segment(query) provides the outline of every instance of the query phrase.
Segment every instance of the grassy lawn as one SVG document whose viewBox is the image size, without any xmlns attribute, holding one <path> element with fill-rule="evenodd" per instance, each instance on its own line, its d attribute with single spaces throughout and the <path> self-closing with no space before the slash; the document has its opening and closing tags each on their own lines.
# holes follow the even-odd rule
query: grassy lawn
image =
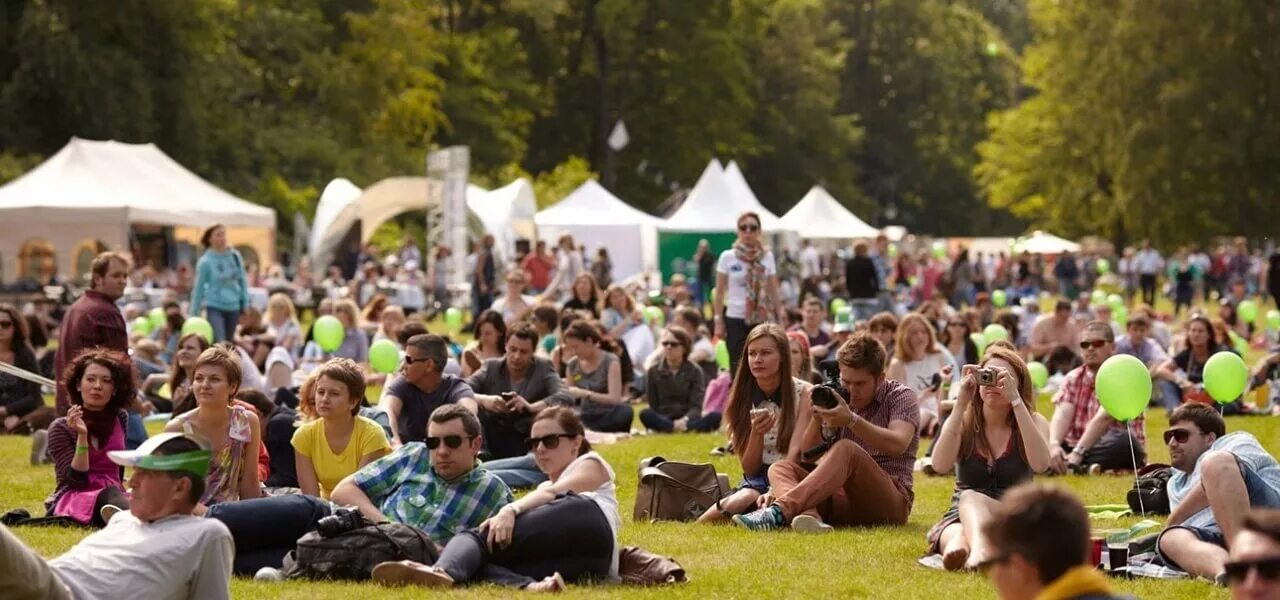
<svg viewBox="0 0 1280 600">
<path fill-rule="evenodd" d="M 823 537 L 808 537 L 789 533 L 751 533 L 731 526 L 701 527 L 688 524 L 635 524 L 629 519 L 636 486 L 635 466 L 640 459 L 654 454 L 685 461 L 712 461 L 736 480 L 741 472 L 733 458 L 710 459 L 707 452 L 722 439 L 716 434 L 641 437 L 599 449 L 618 471 L 619 496 L 625 523 L 621 540 L 676 559 L 689 571 L 691 582 L 683 586 L 650 590 L 621 587 L 574 587 L 569 594 L 581 597 L 635 597 L 726 598 L 755 596 L 913 598 L 940 592 L 959 598 L 994 597 L 991 588 L 980 576 L 944 573 L 918 566 L 915 561 L 924 549 L 924 533 L 946 508 L 953 486 L 951 479 L 916 476 L 916 502 L 907 527 L 847 530 Z M 0 490 L 0 508 L 7 510 L 23 505 L 34 514 L 43 514 L 41 501 L 54 484 L 51 468 L 27 466 L 28 442 L 26 438 L 0 437 L 0 464 L 11 465 L 5 485 Z M 231 587 L 236 598 L 336 598 L 358 596 L 368 599 L 404 597 L 404 593 L 372 585 L 288 582 L 271 584 L 237 578 Z M 1228 597 L 1226 592 L 1202 581 L 1114 580 L 1119 591 L 1143 598 L 1195 599 Z M 1115 475 L 1092 478 L 1066 477 L 1058 481 L 1074 490 L 1087 504 L 1122 503 L 1132 480 Z M 18 527 L 15 532 L 44 555 L 53 556 L 66 550 L 86 533 L 80 530 Z M 1251 430 L 1272 453 L 1280 452 L 1280 420 L 1272 418 L 1228 418 L 1228 430 Z M 1167 452 L 1157 440 L 1166 423 L 1162 409 L 1148 413 L 1147 436 L 1158 444 L 1150 450 L 1152 461 L 1167 462 Z M 508 597 L 510 591 L 492 586 L 477 586 L 451 592 L 458 597 Z M 1139 519 L 1095 523 L 1099 530 L 1131 524 Z"/>
</svg>

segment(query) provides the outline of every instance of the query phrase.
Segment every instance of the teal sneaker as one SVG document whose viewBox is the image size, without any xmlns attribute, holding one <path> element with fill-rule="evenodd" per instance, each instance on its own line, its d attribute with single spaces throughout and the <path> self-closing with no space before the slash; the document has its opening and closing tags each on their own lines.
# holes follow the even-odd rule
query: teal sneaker
<svg viewBox="0 0 1280 600">
<path fill-rule="evenodd" d="M 742 527 L 755 531 L 767 531 L 785 528 L 785 521 L 781 511 L 775 504 L 768 507 L 744 514 L 733 516 L 733 522 Z"/>
</svg>

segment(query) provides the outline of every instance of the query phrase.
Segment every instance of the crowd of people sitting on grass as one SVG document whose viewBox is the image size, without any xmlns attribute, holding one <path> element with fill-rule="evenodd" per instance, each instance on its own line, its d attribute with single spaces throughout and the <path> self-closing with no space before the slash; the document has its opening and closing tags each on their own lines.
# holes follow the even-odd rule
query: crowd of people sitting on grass
<svg viewBox="0 0 1280 600">
<path fill-rule="evenodd" d="M 143 580 L 159 597 L 226 598 L 231 574 L 281 580 L 308 572 L 299 540 L 382 523 L 405 525 L 428 540 L 419 556 L 371 565 L 362 575 L 389 585 L 453 586 L 481 580 L 534 591 L 558 591 L 573 583 L 624 579 L 615 471 L 592 446 L 649 435 L 723 431 L 727 443 L 713 451 L 739 460 L 742 483 L 696 519 L 759 531 L 783 529 L 819 534 L 851 526 L 904 526 L 913 511 L 915 478 L 946 475 L 956 481 L 950 505 L 921 543 L 947 570 L 987 572 L 1003 598 L 1028 598 L 1053 585 L 1106 595 L 1107 583 L 1091 569 L 1089 524 L 1079 501 L 1063 489 L 1030 483 L 1037 476 L 1130 472 L 1145 465 L 1148 443 L 1143 417 L 1119 423 L 1101 408 L 1094 381 L 1099 369 L 1114 354 L 1137 356 L 1156 383 L 1150 403 L 1168 412 L 1170 516 L 1155 548 L 1166 566 L 1243 590 L 1277 583 L 1280 465 L 1248 430 L 1227 433 L 1223 415 L 1280 414 L 1280 356 L 1274 327 L 1235 310 L 1247 301 L 1252 313 L 1280 276 L 1280 257 L 1262 275 L 1183 280 L 1195 263 L 1179 254 L 1170 263 L 1173 296 L 1189 284 L 1224 303 L 1216 314 L 1191 305 L 1184 320 L 1155 312 L 1153 296 L 1136 305 L 1097 296 L 1090 258 L 1062 256 L 1049 268 L 1038 258 L 907 256 L 883 239 L 857 246 L 841 269 L 807 243 L 789 267 L 763 244 L 758 215 L 743 213 L 734 246 L 712 261 L 700 247 L 697 278 L 678 276 L 659 292 L 620 282 L 605 286 L 568 236 L 509 265 L 501 265 L 488 242 L 472 256 L 472 342 L 460 347 L 455 336 L 428 332 L 426 312 L 394 304 L 373 285 L 334 285 L 305 319 L 334 315 L 342 325 L 341 343 L 327 350 L 298 318 L 298 289 L 275 291 L 260 312 L 251 303 L 247 270 L 220 226 L 210 227 L 187 305 L 175 290 L 151 313 L 128 306 L 131 260 L 111 251 L 93 260 L 90 288 L 71 306 L 0 307 L 0 413 L 6 433 L 32 436 L 32 464 L 52 463 L 56 479 L 41 517 L 13 510 L 2 521 L 100 528 L 59 558 L 45 561 L 0 527 L 0 591 L 20 588 L 45 597 L 95 598 L 135 592 Z M 1264 350 L 1241 397 L 1216 409 L 1204 393 L 1204 365 L 1217 352 L 1246 352 L 1251 344 Z M 1146 245 L 1118 265 L 1129 292 L 1154 290 L 1163 266 Z M 394 343 L 401 359 L 390 373 L 371 369 L 370 344 Z M 1052 416 L 1040 415 L 1040 394 L 1051 396 Z M 439 296 L 434 314 L 450 313 L 449 299 Z M 198 315 L 210 330 L 187 331 Z"/>
</svg>

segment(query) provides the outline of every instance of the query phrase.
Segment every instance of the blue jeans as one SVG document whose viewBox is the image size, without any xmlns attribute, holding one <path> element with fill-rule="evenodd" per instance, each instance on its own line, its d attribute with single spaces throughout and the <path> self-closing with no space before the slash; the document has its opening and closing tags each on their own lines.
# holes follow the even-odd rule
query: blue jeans
<svg viewBox="0 0 1280 600">
<path fill-rule="evenodd" d="M 143 419 L 141 415 L 132 411 L 127 412 L 126 447 L 129 450 L 134 450 L 142 444 L 148 438 L 148 434 L 145 428 Z"/>
<path fill-rule="evenodd" d="M 1182 403 L 1182 389 L 1175 383 L 1162 378 L 1156 380 L 1160 396 L 1160 402 L 1170 414 Z"/>
<path fill-rule="evenodd" d="M 211 307 L 206 307 L 207 318 L 213 330 L 213 343 L 232 340 L 238 321 L 240 315 L 240 311 L 228 311 Z"/>
<path fill-rule="evenodd" d="M 674 420 L 646 407 L 639 415 L 641 421 L 648 429 L 669 434 L 674 431 Z M 687 431 L 694 432 L 711 432 L 719 428 L 721 417 L 720 413 L 713 412 L 697 418 L 690 419 L 687 423 Z"/>
<path fill-rule="evenodd" d="M 483 468 L 501 480 L 509 487 L 515 489 L 523 489 L 532 488 L 549 479 L 546 474 L 540 471 L 531 453 L 522 456 L 493 460 L 483 463 Z"/>
<path fill-rule="evenodd" d="M 252 576 L 263 567 L 280 568 L 287 553 L 295 548 L 298 539 L 315 528 L 317 521 L 331 513 L 330 504 L 318 498 L 304 495 L 287 495 L 259 498 L 215 504 L 209 508 L 206 517 L 222 521 L 232 533 L 235 548 L 234 571 L 236 575 Z"/>
</svg>

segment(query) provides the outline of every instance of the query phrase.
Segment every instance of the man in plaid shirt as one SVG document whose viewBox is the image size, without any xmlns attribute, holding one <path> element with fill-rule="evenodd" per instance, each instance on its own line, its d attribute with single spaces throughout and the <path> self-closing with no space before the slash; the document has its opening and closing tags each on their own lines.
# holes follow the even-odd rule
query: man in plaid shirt
<svg viewBox="0 0 1280 600">
<path fill-rule="evenodd" d="M 1050 428 L 1050 472 L 1060 475 L 1069 471 L 1096 473 L 1106 470 L 1132 470 L 1135 459 L 1139 467 L 1145 464 L 1145 447 L 1144 416 L 1139 416 L 1126 425 L 1111 418 L 1101 407 L 1095 391 L 1095 379 L 1098 368 L 1115 353 L 1114 332 L 1108 323 L 1095 321 L 1085 326 L 1080 335 L 1080 346 L 1085 363 L 1067 374 L 1060 389 L 1053 399 L 1054 412 Z"/>
<path fill-rule="evenodd" d="M 356 506 L 366 517 L 375 522 L 394 521 L 420 529 L 441 547 L 456 534 L 479 525 L 513 499 L 510 489 L 499 479 L 475 464 L 482 445 L 480 424 L 476 416 L 460 404 L 447 404 L 435 409 L 429 420 L 426 442 L 413 442 L 406 444 L 391 454 L 375 461 L 340 482 L 332 492 L 332 501 L 337 504 Z"/>
</svg>

